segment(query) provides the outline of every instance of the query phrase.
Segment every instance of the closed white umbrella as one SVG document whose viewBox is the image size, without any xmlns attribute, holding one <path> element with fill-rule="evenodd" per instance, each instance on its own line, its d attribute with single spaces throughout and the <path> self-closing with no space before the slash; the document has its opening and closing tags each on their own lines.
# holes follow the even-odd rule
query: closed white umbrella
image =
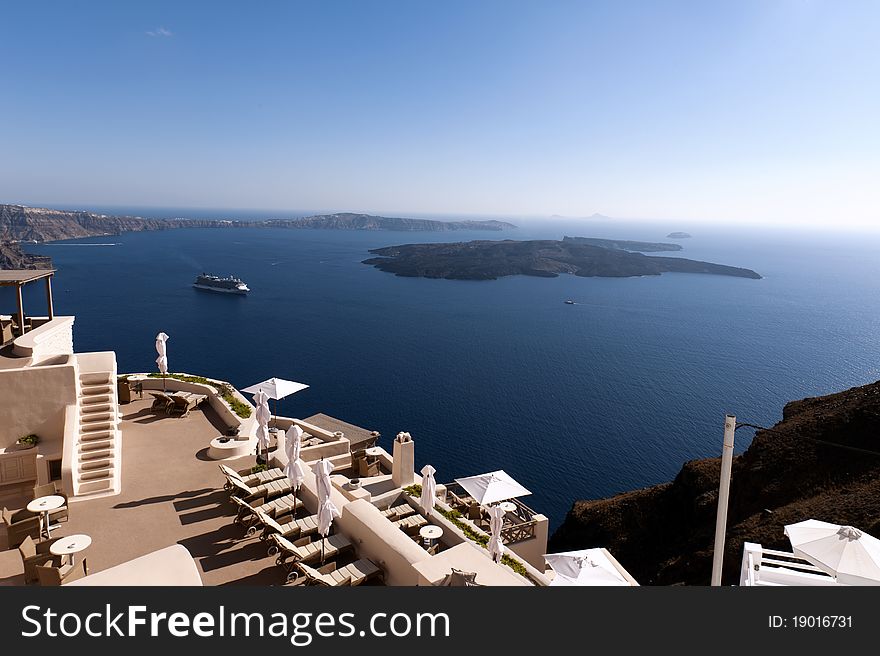
<svg viewBox="0 0 880 656">
<path fill-rule="evenodd" d="M 159 372 L 163 374 L 163 393 L 166 389 L 166 381 L 165 377 L 168 372 L 168 364 L 166 343 L 169 337 L 166 333 L 161 332 L 156 336 L 155 345 L 158 355 L 156 362 L 158 366 Z"/>
<path fill-rule="evenodd" d="M 504 512 L 501 507 L 497 506 L 491 506 L 488 510 L 490 518 L 490 536 L 488 546 L 490 555 L 495 562 L 499 562 L 503 556 L 504 548 L 501 536 Z"/>
<path fill-rule="evenodd" d="M 255 418 L 257 422 L 257 429 L 256 434 L 258 442 L 258 454 L 265 450 L 268 457 L 268 446 L 269 442 L 268 429 L 268 424 L 271 414 L 268 404 L 268 396 L 263 390 L 257 390 L 253 397 L 256 409 Z"/>
<path fill-rule="evenodd" d="M 318 499 L 318 531 L 324 539 L 329 534 L 333 519 L 339 517 L 340 513 L 338 509 L 333 503 L 331 499 L 331 484 L 329 476 L 331 472 L 334 468 L 332 464 L 322 458 L 314 464 L 313 471 L 316 477 L 316 488 Z M 322 540 L 322 548 L 321 559 L 323 565 L 324 559 L 324 543 Z"/>
<path fill-rule="evenodd" d="M 459 479 L 455 479 L 479 504 L 487 506 L 496 502 L 531 494 L 529 490 L 521 485 L 503 470 L 499 470 L 488 473 Z"/>
<path fill-rule="evenodd" d="M 265 391 L 269 398 L 276 400 L 276 410 L 275 415 L 277 415 L 277 401 L 290 395 L 308 388 L 310 386 L 297 382 L 274 377 L 242 389 L 243 392 L 250 393 L 255 393 L 259 390 Z"/>
<path fill-rule="evenodd" d="M 544 558 L 556 574 L 550 585 L 555 586 L 631 586 L 632 584 L 607 557 L 599 548 L 589 549 L 551 554 L 545 554 Z"/>
<path fill-rule="evenodd" d="M 422 479 L 421 488 L 420 505 L 424 514 L 428 517 L 434 506 L 434 500 L 436 496 L 436 481 L 434 475 L 436 471 L 434 467 L 429 464 L 421 468 Z"/>
<path fill-rule="evenodd" d="M 300 440 L 303 433 L 302 429 L 298 426 L 294 425 L 291 429 L 287 431 L 286 448 L 286 452 L 288 460 L 284 470 L 291 484 L 294 494 L 294 500 L 293 513 L 295 518 L 296 508 L 296 495 L 304 479 L 304 464 L 300 458 Z"/>
<path fill-rule="evenodd" d="M 880 540 L 856 528 L 811 519 L 785 526 L 784 530 L 792 545 L 794 554 L 810 562 L 837 579 L 839 583 L 851 585 L 880 585 Z"/>
</svg>

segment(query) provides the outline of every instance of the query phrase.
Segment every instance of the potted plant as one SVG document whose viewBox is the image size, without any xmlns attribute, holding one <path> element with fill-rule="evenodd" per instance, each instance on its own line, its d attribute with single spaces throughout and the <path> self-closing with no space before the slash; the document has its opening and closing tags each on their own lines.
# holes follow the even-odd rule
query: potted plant
<svg viewBox="0 0 880 656">
<path fill-rule="evenodd" d="M 34 447 L 39 441 L 39 437 L 34 434 L 29 434 L 19 438 L 16 443 L 26 449 Z"/>
</svg>

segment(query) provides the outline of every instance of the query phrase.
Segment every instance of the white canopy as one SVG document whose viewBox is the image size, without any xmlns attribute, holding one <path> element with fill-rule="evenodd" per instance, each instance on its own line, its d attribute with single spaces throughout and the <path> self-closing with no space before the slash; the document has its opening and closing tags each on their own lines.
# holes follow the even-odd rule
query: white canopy
<svg viewBox="0 0 880 656">
<path fill-rule="evenodd" d="M 502 470 L 459 479 L 455 479 L 480 505 L 488 505 L 496 502 L 531 494 L 531 492 Z"/>
<path fill-rule="evenodd" d="M 156 360 L 160 374 L 168 374 L 168 364 L 166 343 L 169 337 L 166 333 L 160 332 L 156 338 L 155 345 L 158 356 Z"/>
<path fill-rule="evenodd" d="M 490 555 L 495 562 L 499 562 L 503 556 L 504 550 L 503 542 L 501 536 L 504 512 L 500 506 L 496 505 L 489 508 L 490 524 L 490 538 L 488 543 L 488 547 Z"/>
<path fill-rule="evenodd" d="M 880 585 L 880 540 L 856 528 L 811 519 L 785 526 L 784 530 L 792 545 L 794 554 L 808 561 L 836 578 L 838 582 L 851 585 Z"/>
<path fill-rule="evenodd" d="M 429 517 L 434 506 L 434 502 L 436 495 L 436 481 L 434 477 L 436 471 L 434 467 L 429 464 L 421 468 L 422 480 L 421 484 L 420 507 L 425 515 Z"/>
<path fill-rule="evenodd" d="M 268 425 L 271 415 L 268 404 L 268 396 L 262 389 L 258 389 L 254 395 L 254 400 L 256 409 L 255 418 L 257 422 L 257 429 L 256 434 L 260 450 L 267 450 L 269 442 L 268 431 Z"/>
<path fill-rule="evenodd" d="M 564 552 L 553 554 L 545 554 L 544 558 L 557 575 L 551 581 L 550 586 L 629 586 L 633 583 L 627 579 L 620 570 L 618 566 L 609 559 L 601 548 L 592 548 L 583 550 Z"/>
<path fill-rule="evenodd" d="M 254 393 L 261 389 L 267 394 L 269 398 L 278 400 L 309 387 L 310 386 L 300 383 L 274 377 L 240 390 L 243 392 Z"/>
</svg>

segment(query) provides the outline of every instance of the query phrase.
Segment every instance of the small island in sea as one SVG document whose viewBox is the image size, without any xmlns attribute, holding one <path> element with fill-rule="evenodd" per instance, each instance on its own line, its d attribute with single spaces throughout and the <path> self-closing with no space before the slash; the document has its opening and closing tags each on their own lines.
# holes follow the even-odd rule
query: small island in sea
<svg viewBox="0 0 880 656">
<path fill-rule="evenodd" d="M 399 276 L 470 280 L 491 280 L 510 275 L 553 277 L 566 273 L 582 277 L 625 277 L 655 275 L 667 272 L 712 274 L 757 279 L 762 278 L 754 270 L 681 258 L 648 256 L 636 251 L 656 251 L 681 250 L 679 245 L 564 237 L 563 240 L 499 241 L 480 240 L 467 242 L 399 245 L 369 250 L 376 256 L 362 262 Z"/>
<path fill-rule="evenodd" d="M 667 235 L 667 238 L 678 239 L 683 239 L 690 238 L 693 236 L 686 232 L 677 231 L 679 232 L 672 232 Z"/>
</svg>

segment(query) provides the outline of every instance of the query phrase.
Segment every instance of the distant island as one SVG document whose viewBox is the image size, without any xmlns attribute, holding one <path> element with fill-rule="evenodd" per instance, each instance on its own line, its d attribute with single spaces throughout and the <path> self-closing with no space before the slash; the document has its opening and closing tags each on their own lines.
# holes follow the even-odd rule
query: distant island
<svg viewBox="0 0 880 656">
<path fill-rule="evenodd" d="M 623 248 L 621 244 L 635 244 L 644 249 L 661 250 L 678 250 L 677 245 L 670 245 L 570 237 L 566 237 L 562 240 L 500 241 L 477 240 L 468 242 L 402 245 L 373 249 L 368 252 L 378 256 L 362 262 L 398 276 L 470 280 L 491 280 L 510 275 L 524 275 L 544 277 L 555 277 L 562 273 L 583 277 L 623 277 L 657 275 L 666 272 L 714 274 L 755 279 L 762 278 L 759 274 L 749 269 L 680 258 L 649 256 Z"/>
<path fill-rule="evenodd" d="M 680 239 L 684 239 L 693 237 L 689 233 L 685 232 L 673 232 L 669 234 L 668 233 L 667 238 Z"/>
<path fill-rule="evenodd" d="M 128 232 L 192 228 L 269 228 L 430 232 L 464 230 L 497 231 L 517 228 L 514 224 L 496 220 L 439 221 L 435 220 L 376 216 L 358 213 L 339 213 L 298 218 L 249 221 L 213 219 L 154 219 L 132 216 L 113 216 L 84 211 L 73 211 L 0 204 L 0 244 L 4 245 L 0 253 L 0 268 L 15 268 L 28 263 L 34 267 L 45 268 L 51 266 L 50 260 L 44 257 L 30 256 L 21 251 L 19 242 L 42 242 L 119 234 Z"/>
</svg>

